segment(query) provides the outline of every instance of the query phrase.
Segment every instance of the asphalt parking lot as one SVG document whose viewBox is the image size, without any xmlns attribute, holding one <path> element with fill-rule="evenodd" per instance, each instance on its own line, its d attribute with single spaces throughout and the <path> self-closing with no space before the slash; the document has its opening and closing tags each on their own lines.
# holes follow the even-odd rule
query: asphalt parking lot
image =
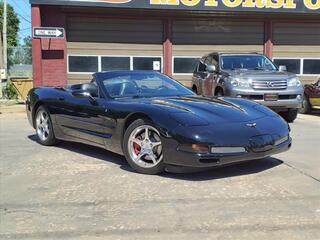
<svg viewBox="0 0 320 240">
<path fill-rule="evenodd" d="M 29 126 L 25 114 L 21 113 L 0 114 L 1 133 L 0 178 L 0 239 L 166 239 L 291 239 L 320 239 L 320 114 L 308 115 L 300 115 L 296 122 L 292 125 L 293 146 L 291 151 L 269 158 L 205 172 L 180 174 L 166 173 L 160 176 L 148 176 L 132 172 L 123 157 L 97 148 L 79 144 L 63 142 L 56 147 L 43 147 L 35 141 L 34 130 Z"/>
</svg>

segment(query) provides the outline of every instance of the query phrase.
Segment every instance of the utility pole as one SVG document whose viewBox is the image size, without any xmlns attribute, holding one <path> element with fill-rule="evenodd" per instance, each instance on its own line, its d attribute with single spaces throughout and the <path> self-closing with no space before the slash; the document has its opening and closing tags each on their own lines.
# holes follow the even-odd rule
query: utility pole
<svg viewBox="0 0 320 240">
<path fill-rule="evenodd" d="M 3 2 L 4 4 L 3 11 L 3 64 L 5 72 L 5 79 L 7 79 L 8 73 L 7 53 L 7 0 L 4 0 Z"/>
</svg>

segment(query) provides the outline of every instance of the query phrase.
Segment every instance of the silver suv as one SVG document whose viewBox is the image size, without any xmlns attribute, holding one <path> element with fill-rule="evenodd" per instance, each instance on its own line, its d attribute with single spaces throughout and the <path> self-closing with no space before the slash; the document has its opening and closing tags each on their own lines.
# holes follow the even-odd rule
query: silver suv
<svg viewBox="0 0 320 240">
<path fill-rule="evenodd" d="M 277 67 L 271 60 L 262 54 L 252 53 L 237 54 L 223 53 L 211 53 L 201 58 L 198 65 L 193 74 L 192 89 L 195 93 L 205 96 L 226 96 L 244 98 L 256 101 L 264 105 L 269 107 L 280 114 L 283 118 L 289 122 L 293 122 L 297 116 L 298 110 L 301 107 L 303 94 L 303 88 L 300 81 L 295 74 L 287 72 L 285 66 L 281 66 Z"/>
</svg>

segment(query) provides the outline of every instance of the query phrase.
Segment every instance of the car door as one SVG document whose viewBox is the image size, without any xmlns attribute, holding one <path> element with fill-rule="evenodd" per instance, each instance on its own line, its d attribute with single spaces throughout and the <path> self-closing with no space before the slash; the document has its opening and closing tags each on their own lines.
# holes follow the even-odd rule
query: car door
<svg viewBox="0 0 320 240">
<path fill-rule="evenodd" d="M 310 89 L 309 97 L 310 97 L 309 99 L 312 106 L 320 107 L 320 80 L 317 81 L 319 82 L 316 82 L 313 86 L 312 84 L 312 89 Z"/>
<path fill-rule="evenodd" d="M 214 72 L 207 72 L 207 76 L 204 84 L 205 84 L 206 88 L 205 86 L 206 91 L 204 95 L 207 96 L 214 96 L 215 94 L 215 89 L 217 85 L 217 83 L 218 71 Z M 215 66 L 215 69 L 219 70 L 218 69 L 218 56 L 216 55 L 212 55 L 207 58 L 205 62 L 206 66 L 212 65 L 210 66 Z"/>
<path fill-rule="evenodd" d="M 94 96 L 93 98 L 89 97 L 80 97 L 74 96 L 71 91 L 70 94 L 63 99 L 59 99 L 61 103 L 60 104 L 60 113 L 57 119 L 58 124 L 63 133 L 68 137 L 74 138 L 81 141 L 91 144 L 98 145 L 104 145 L 105 141 L 105 138 L 110 138 L 110 134 L 108 132 L 108 120 L 105 116 L 107 99 L 105 99 L 102 95 Z"/>
<path fill-rule="evenodd" d="M 207 76 L 207 72 L 205 62 L 207 57 L 203 57 L 200 61 L 198 65 L 197 71 L 195 75 L 196 80 L 198 83 L 198 94 L 204 95 L 207 90 L 206 89 L 205 81 Z"/>
</svg>

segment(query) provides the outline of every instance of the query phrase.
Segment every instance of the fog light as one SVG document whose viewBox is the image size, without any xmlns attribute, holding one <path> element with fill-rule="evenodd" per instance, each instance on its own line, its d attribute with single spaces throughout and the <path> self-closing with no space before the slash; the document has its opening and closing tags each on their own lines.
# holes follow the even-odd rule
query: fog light
<svg viewBox="0 0 320 240">
<path fill-rule="evenodd" d="M 212 147 L 211 149 L 211 153 L 219 154 L 236 153 L 243 153 L 247 152 L 245 148 L 243 147 Z"/>
</svg>

